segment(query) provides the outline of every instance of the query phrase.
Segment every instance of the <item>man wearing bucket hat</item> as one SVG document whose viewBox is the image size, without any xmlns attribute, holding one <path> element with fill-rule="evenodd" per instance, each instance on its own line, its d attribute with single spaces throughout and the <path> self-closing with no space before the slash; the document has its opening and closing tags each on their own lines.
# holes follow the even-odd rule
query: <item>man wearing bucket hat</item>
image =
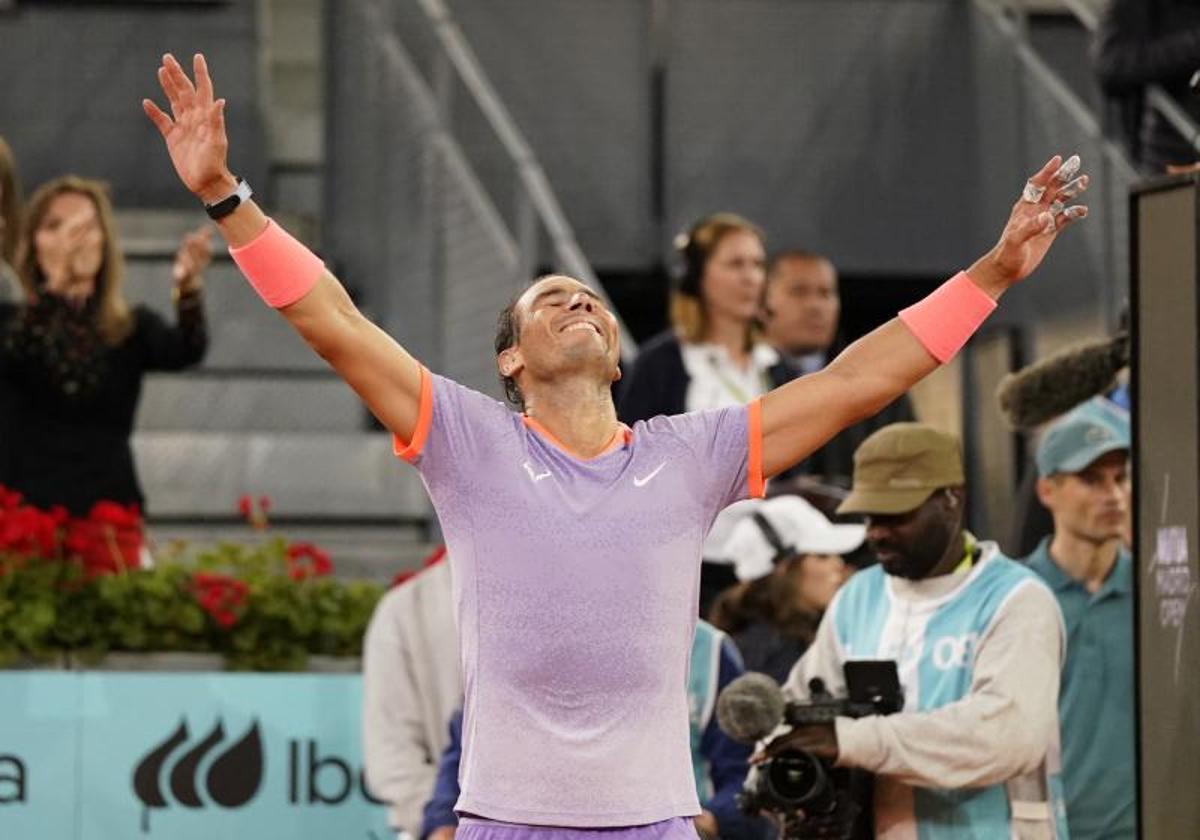
<svg viewBox="0 0 1200 840">
<path fill-rule="evenodd" d="M 865 514 L 867 543 L 881 563 L 854 575 L 838 593 L 823 620 L 814 643 L 790 675 L 785 690 L 798 700 L 807 698 L 809 681 L 819 677 L 835 696 L 847 693 L 842 664 L 851 659 L 895 660 L 904 692 L 904 708 L 895 715 L 837 719 L 835 725 L 797 728 L 773 741 L 766 750 L 772 756 L 788 746 L 806 749 L 842 765 L 875 773 L 874 816 L 877 836 L 931 838 L 1064 837 L 1066 828 L 1058 775 L 1058 680 L 1064 648 L 1062 622 L 1052 594 L 1034 573 L 1003 556 L 993 542 L 980 542 L 964 529 L 965 478 L 957 439 L 923 424 L 899 423 L 877 431 L 856 450 L 852 492 L 838 512 Z"/>
<path fill-rule="evenodd" d="M 1063 416 L 1045 430 L 1036 453 L 1038 498 L 1053 516 L 1054 530 L 1026 561 L 1049 584 L 1063 612 L 1068 641 L 1060 695 L 1066 805 L 1072 840 L 1135 838 L 1137 825 L 1133 643 L 1133 561 L 1123 542 L 1129 514 L 1129 471 L 1130 431 L 1126 414 L 1103 398 L 1094 398 Z"/>
<path fill-rule="evenodd" d="M 847 568 L 842 556 L 862 546 L 866 530 L 861 524 L 835 525 L 802 497 L 788 495 L 766 500 L 744 513 L 728 533 L 721 554 L 729 558 L 740 584 L 721 594 L 710 615 L 710 620 L 731 635 L 744 659 L 746 670 L 764 673 L 782 683 L 813 639 L 822 615 L 847 576 Z"/>
</svg>

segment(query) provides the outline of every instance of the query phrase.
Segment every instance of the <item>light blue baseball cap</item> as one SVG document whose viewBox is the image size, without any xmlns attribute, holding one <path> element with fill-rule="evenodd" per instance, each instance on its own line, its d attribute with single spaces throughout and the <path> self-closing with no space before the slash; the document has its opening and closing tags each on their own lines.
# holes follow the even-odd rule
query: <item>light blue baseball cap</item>
<svg viewBox="0 0 1200 840">
<path fill-rule="evenodd" d="M 1131 449 L 1130 425 L 1127 413 L 1117 405 L 1100 396 L 1087 401 L 1053 422 L 1043 433 L 1035 455 L 1039 477 L 1046 477 L 1058 473 L 1077 473 L 1099 458 L 1111 452 Z"/>
</svg>

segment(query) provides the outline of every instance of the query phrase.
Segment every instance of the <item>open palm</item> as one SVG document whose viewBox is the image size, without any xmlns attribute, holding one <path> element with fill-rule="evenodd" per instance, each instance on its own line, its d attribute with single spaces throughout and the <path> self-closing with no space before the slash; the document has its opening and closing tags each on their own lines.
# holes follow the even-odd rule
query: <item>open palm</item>
<svg viewBox="0 0 1200 840">
<path fill-rule="evenodd" d="M 228 194 L 233 181 L 226 164 L 228 145 L 224 122 L 225 99 L 214 100 L 212 83 L 203 55 L 196 54 L 193 61 L 194 85 L 174 57 L 167 53 L 158 72 L 159 82 L 169 102 L 171 117 L 150 100 L 143 100 L 143 109 L 165 139 L 170 157 L 178 175 L 186 187 L 203 200 L 210 201 Z"/>
<path fill-rule="evenodd" d="M 1000 239 L 992 253 L 993 264 L 1005 275 L 1011 284 L 1028 277 L 1040 264 L 1061 230 L 1072 222 L 1087 216 L 1087 208 L 1083 205 L 1066 206 L 1067 202 L 1086 190 L 1089 180 L 1088 175 L 1079 175 L 1080 160 L 1076 155 L 1064 162 L 1057 154 L 1029 179 L 1027 190 L 1033 189 L 1031 196 L 1017 199 Z M 1037 201 L 1030 200 L 1037 195 Z"/>
</svg>

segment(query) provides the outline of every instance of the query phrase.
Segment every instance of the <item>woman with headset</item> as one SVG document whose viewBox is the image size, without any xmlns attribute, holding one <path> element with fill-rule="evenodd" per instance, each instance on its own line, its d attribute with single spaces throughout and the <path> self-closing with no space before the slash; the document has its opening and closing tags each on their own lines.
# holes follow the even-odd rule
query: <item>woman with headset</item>
<svg viewBox="0 0 1200 840">
<path fill-rule="evenodd" d="M 683 272 L 671 297 L 671 327 L 644 345 L 620 395 L 618 409 L 622 420 L 629 424 L 652 417 L 748 403 L 772 387 L 766 371 L 777 359 L 775 352 L 762 342 L 756 324 L 765 278 L 766 252 L 763 232 L 748 220 L 727 212 L 701 219 L 674 243 L 682 258 Z"/>
</svg>

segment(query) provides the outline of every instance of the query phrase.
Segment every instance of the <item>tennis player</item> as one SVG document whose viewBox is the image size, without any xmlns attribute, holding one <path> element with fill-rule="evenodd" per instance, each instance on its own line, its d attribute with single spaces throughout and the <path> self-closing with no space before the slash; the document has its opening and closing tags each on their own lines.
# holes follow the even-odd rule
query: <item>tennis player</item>
<svg viewBox="0 0 1200 840">
<path fill-rule="evenodd" d="M 702 539 L 719 510 L 735 501 L 763 494 L 766 479 L 800 461 L 843 428 L 875 413 L 954 355 L 993 310 L 1000 295 L 1036 269 L 1062 229 L 1087 212 L 1064 202 L 1087 185 L 1077 159 L 1053 158 L 1029 179 L 995 247 L 926 298 L 851 346 L 825 369 L 787 384 L 748 405 L 641 421 L 629 428 L 618 422 L 609 387 L 620 376 L 617 320 L 593 291 L 574 278 L 554 274 L 536 281 L 500 315 L 497 368 L 520 412 L 432 373 L 362 314 L 320 260 L 263 213 L 228 167 L 223 111 L 202 56 L 194 56 L 192 80 L 169 54 L 157 72 L 171 115 L 146 100 L 143 109 L 162 135 L 181 182 L 207 206 L 249 283 L 357 393 L 395 437 L 395 454 L 418 469 L 440 518 L 451 558 L 465 692 L 464 747 L 461 763 L 460 834 L 474 840 L 588 836 L 603 828 L 609 840 L 696 837 L 691 818 L 700 812 L 690 758 L 686 680 L 695 621 Z"/>
</svg>

